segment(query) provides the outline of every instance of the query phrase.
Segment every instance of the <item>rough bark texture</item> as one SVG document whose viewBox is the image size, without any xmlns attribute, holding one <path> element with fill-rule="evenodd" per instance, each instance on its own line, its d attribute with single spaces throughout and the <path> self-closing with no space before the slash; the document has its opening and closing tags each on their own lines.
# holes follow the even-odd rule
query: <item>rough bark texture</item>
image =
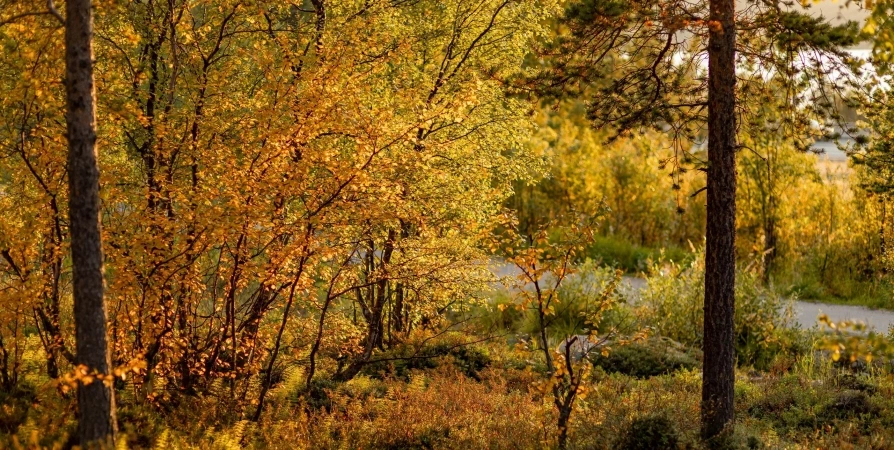
<svg viewBox="0 0 894 450">
<path fill-rule="evenodd" d="M 67 121 L 69 148 L 68 165 L 69 187 L 69 208 L 73 279 L 74 313 L 76 336 L 76 360 L 92 372 L 107 375 L 110 371 L 110 357 L 106 330 L 107 314 L 104 299 L 103 258 L 101 242 L 99 212 L 99 173 L 97 161 L 92 39 L 93 35 L 93 20 L 90 0 L 67 0 L 66 6 L 65 40 L 66 54 Z M 79 384 L 77 392 L 79 417 L 79 438 L 82 446 L 101 446 L 111 442 L 116 431 L 114 398 L 112 390 L 99 380 L 88 384 Z"/>
<path fill-rule="evenodd" d="M 702 402 L 702 432 L 705 438 L 713 438 L 724 432 L 733 422 L 734 363 L 735 213 L 736 174 L 735 153 L 736 148 L 735 103 L 735 45 L 734 0 L 710 0 L 709 69 L 709 113 L 708 117 L 709 139 L 709 165 L 707 185 L 706 267 L 705 282 L 704 363 Z"/>
</svg>

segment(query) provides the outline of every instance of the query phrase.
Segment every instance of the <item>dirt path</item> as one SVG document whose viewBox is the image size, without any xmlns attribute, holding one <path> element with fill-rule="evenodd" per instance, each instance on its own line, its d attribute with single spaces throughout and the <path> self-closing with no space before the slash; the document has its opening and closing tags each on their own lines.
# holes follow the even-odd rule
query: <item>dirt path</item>
<svg viewBox="0 0 894 450">
<path fill-rule="evenodd" d="M 826 314 L 834 323 L 846 320 L 859 321 L 866 324 L 868 328 L 881 332 L 887 332 L 890 327 L 894 326 L 894 311 L 886 310 L 875 310 L 861 306 L 829 304 L 825 303 L 802 301 L 795 301 L 793 305 L 795 323 L 799 328 L 808 329 L 817 326 L 817 317 L 821 314 Z M 642 278 L 625 276 L 624 284 L 634 291 L 642 289 L 646 286 L 646 280 Z"/>
<path fill-rule="evenodd" d="M 803 301 L 795 301 L 793 305 L 795 325 L 803 329 L 808 329 L 818 326 L 817 317 L 821 314 L 826 314 L 834 323 L 846 320 L 859 321 L 865 323 L 867 327 L 879 332 L 887 332 L 890 327 L 894 326 L 894 311 L 886 310 L 875 310 L 861 306 L 843 305 Z M 518 275 L 518 269 L 504 262 L 492 261 L 491 266 L 494 275 L 501 276 Z M 646 287 L 646 280 L 640 277 L 624 276 L 623 283 L 630 293 L 634 293 Z"/>
</svg>

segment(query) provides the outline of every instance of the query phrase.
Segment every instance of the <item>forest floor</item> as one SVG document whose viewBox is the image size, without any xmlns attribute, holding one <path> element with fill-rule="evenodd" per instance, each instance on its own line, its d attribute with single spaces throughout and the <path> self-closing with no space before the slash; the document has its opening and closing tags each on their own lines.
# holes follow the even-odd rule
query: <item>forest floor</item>
<svg viewBox="0 0 894 450">
<path fill-rule="evenodd" d="M 300 369 L 290 370 L 282 383 L 271 392 L 269 407 L 259 422 L 251 422 L 233 412 L 232 405 L 215 394 L 189 399 L 170 412 L 124 401 L 119 414 L 131 448 L 182 449 L 238 449 L 556 449 L 556 415 L 544 379 L 548 379 L 538 358 L 509 341 L 496 339 L 446 351 L 442 357 L 423 360 L 399 360 L 369 368 L 347 383 L 331 383 L 323 377 L 306 392 Z M 801 355 L 781 355 L 768 370 L 738 369 L 736 384 L 736 432 L 720 449 L 894 449 L 894 379 L 886 366 L 858 367 L 835 363 L 809 352 Z M 698 360 L 671 362 L 644 346 L 633 345 L 614 349 L 612 358 L 600 361 L 587 370 L 582 395 L 578 398 L 569 428 L 569 449 L 659 450 L 707 448 L 699 438 L 700 372 Z M 435 347 L 452 348 L 446 341 L 431 342 Z M 57 417 L 45 410 L 43 416 Z"/>
<path fill-rule="evenodd" d="M 537 349 L 526 329 L 526 316 L 495 309 L 475 311 L 453 331 L 417 330 L 392 344 L 348 382 L 335 382 L 336 360 L 321 359 L 317 374 L 309 384 L 305 376 L 306 354 L 298 350 L 279 365 L 261 418 L 252 420 L 261 375 L 239 381 L 239 389 L 226 380 L 214 383 L 202 394 L 147 399 L 130 380 L 116 390 L 122 449 L 185 449 L 552 449 L 557 448 L 556 411 L 542 351 Z M 755 343 L 764 356 L 759 363 L 743 363 L 741 357 L 754 348 L 742 347 L 735 385 L 736 425 L 732 438 L 715 449 L 894 449 L 894 360 L 880 354 L 869 363 L 845 352 L 838 361 L 830 357 L 824 333 L 803 327 L 757 330 Z M 584 380 L 569 423 L 569 450 L 706 449 L 699 437 L 701 386 L 701 356 L 696 343 L 682 344 L 657 331 L 643 340 L 613 343 L 605 354 L 594 355 L 576 366 Z M 30 371 L 21 391 L 0 395 L 0 448 L 63 448 L 76 427 L 73 396 L 60 394 L 57 384 L 43 375 L 38 341 L 26 358 Z M 833 318 L 876 318 L 889 312 L 796 302 L 796 322 L 808 322 L 815 307 Z M 685 310 L 685 301 L 702 302 L 692 291 L 669 287 L 664 292 Z M 642 278 L 624 277 L 621 289 L 626 297 L 650 288 Z M 512 275 L 511 269 L 503 267 L 496 275 Z M 873 322 L 877 329 L 888 322 Z M 506 328 L 490 327 L 501 322 Z"/>
</svg>

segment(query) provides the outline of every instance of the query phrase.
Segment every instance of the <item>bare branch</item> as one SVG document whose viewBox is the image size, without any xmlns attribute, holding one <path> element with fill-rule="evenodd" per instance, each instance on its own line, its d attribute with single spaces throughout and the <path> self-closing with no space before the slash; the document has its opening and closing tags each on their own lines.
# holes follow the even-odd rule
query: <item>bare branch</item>
<svg viewBox="0 0 894 450">
<path fill-rule="evenodd" d="M 65 20 L 61 14 L 59 13 L 54 4 L 54 0 L 47 0 L 47 7 L 49 11 L 49 13 L 55 17 L 61 23 L 59 24 L 65 25 Z"/>
</svg>

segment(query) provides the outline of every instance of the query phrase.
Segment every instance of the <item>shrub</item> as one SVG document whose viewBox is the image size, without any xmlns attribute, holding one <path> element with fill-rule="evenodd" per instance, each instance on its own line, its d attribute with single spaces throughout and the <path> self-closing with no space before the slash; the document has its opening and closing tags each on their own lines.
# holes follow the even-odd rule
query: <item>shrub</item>
<svg viewBox="0 0 894 450">
<path fill-rule="evenodd" d="M 832 402 L 828 403 L 822 410 L 820 416 L 828 420 L 835 419 L 844 419 L 865 414 L 870 414 L 874 413 L 878 410 L 870 401 L 869 397 L 865 392 L 853 390 L 846 390 L 837 394 Z"/>
<path fill-rule="evenodd" d="M 576 267 L 576 272 L 564 280 L 558 290 L 557 296 L 560 300 L 551 311 L 548 332 L 552 340 L 559 341 L 569 336 L 587 334 L 588 329 L 594 327 L 604 330 L 620 325 L 624 320 L 626 311 L 620 310 L 617 305 L 622 296 L 617 290 L 611 298 L 611 307 L 600 314 L 600 321 L 596 324 L 588 323 L 588 319 L 592 319 L 592 309 L 599 306 L 595 302 L 601 295 L 606 287 L 615 277 L 614 269 L 600 265 L 597 261 L 587 260 Z M 479 327 L 485 330 L 504 329 L 527 335 L 535 335 L 539 329 L 539 320 L 535 311 L 529 308 L 518 308 L 519 295 L 508 290 L 498 290 L 491 295 L 488 305 L 478 308 L 473 312 Z"/>
<path fill-rule="evenodd" d="M 778 380 L 762 383 L 758 386 L 757 395 L 753 399 L 743 401 L 747 406 L 748 415 L 755 418 L 770 421 L 776 429 L 801 430 L 821 429 L 824 425 L 835 418 L 834 414 L 829 414 L 829 405 L 834 402 L 834 394 L 826 384 L 815 382 L 819 380 L 807 380 L 795 375 L 789 375 Z"/>
<path fill-rule="evenodd" d="M 864 392 L 871 395 L 877 392 L 878 388 L 878 384 L 865 374 L 857 374 L 846 371 L 844 372 L 840 372 L 833 380 L 834 384 L 840 389 Z"/>
<path fill-rule="evenodd" d="M 703 338 L 704 264 L 703 253 L 699 253 L 691 263 L 684 265 L 670 264 L 663 267 L 654 265 L 644 287 L 635 306 L 635 313 L 643 325 L 652 326 L 660 334 L 690 346 L 701 346 Z M 737 270 L 735 324 L 736 352 L 739 365 L 751 365 L 766 371 L 778 353 L 797 353 L 804 350 L 798 343 L 793 334 L 787 330 L 791 322 L 791 303 L 763 285 L 756 270 L 746 269 Z"/>
<path fill-rule="evenodd" d="M 454 367 L 446 364 L 432 370 L 412 373 L 410 382 L 394 379 L 381 382 L 387 392 L 382 398 L 345 396 L 341 389 L 330 391 L 333 408 L 315 410 L 274 403 L 258 427 L 259 433 L 247 444 L 248 448 L 281 449 L 343 449 L 347 448 L 392 449 L 461 449 L 484 448 L 499 450 L 544 448 L 543 437 L 547 435 L 543 420 L 551 420 L 552 407 L 533 394 L 508 388 L 502 375 L 486 368 L 482 373 L 483 383 L 464 376 Z"/>
<path fill-rule="evenodd" d="M 763 444 L 761 443 L 760 439 L 754 436 L 748 436 L 746 444 L 748 449 L 751 450 L 757 450 L 761 448 L 763 448 Z"/>
<path fill-rule="evenodd" d="M 585 254 L 588 258 L 599 261 L 609 266 L 621 269 L 629 273 L 636 273 L 648 270 L 651 264 L 667 262 L 683 263 L 692 259 L 691 253 L 679 247 L 670 247 L 659 249 L 650 248 L 632 244 L 617 237 L 603 236 L 598 236 L 586 250 Z"/>
<path fill-rule="evenodd" d="M 471 312 L 477 325 L 486 332 L 496 330 L 510 330 L 517 331 L 520 325 L 523 321 L 524 312 L 515 307 L 514 299 L 512 293 L 506 289 L 498 289 L 489 293 L 488 301 L 482 305 L 474 305 Z"/>
<path fill-rule="evenodd" d="M 328 379 L 322 378 L 314 378 L 311 382 L 308 388 L 302 387 L 300 392 L 304 395 L 293 397 L 293 401 L 299 402 L 301 398 L 306 406 L 311 409 L 324 409 L 328 411 L 332 408 L 331 394 L 338 386 L 338 384 Z"/>
<path fill-rule="evenodd" d="M 681 344 L 668 338 L 658 337 L 652 337 L 645 340 L 614 347 L 607 355 L 596 354 L 590 357 L 592 363 L 607 372 L 615 372 L 641 378 L 671 373 L 680 369 L 692 369 L 698 367 L 699 361 L 696 352 L 690 350 Z"/>
<path fill-rule="evenodd" d="M 411 345 L 402 345 L 383 353 L 376 358 L 380 360 L 369 364 L 363 368 L 362 373 L 374 378 L 380 378 L 394 377 L 407 380 L 412 370 L 434 369 L 441 365 L 447 359 L 465 375 L 477 380 L 479 372 L 491 364 L 490 358 L 485 350 L 479 347 L 462 343 L 439 342 L 434 344 L 418 348 Z"/>
<path fill-rule="evenodd" d="M 0 389 L 0 421 L 0 434 L 9 434 L 15 432 L 22 423 L 26 420 L 30 406 L 35 401 L 35 393 L 33 388 L 26 385 L 17 387 L 11 393 Z"/>
<path fill-rule="evenodd" d="M 619 450 L 667 450 L 676 449 L 679 441 L 678 433 L 672 422 L 667 418 L 663 416 L 649 416 L 634 419 L 626 431 L 616 447 Z"/>
</svg>

